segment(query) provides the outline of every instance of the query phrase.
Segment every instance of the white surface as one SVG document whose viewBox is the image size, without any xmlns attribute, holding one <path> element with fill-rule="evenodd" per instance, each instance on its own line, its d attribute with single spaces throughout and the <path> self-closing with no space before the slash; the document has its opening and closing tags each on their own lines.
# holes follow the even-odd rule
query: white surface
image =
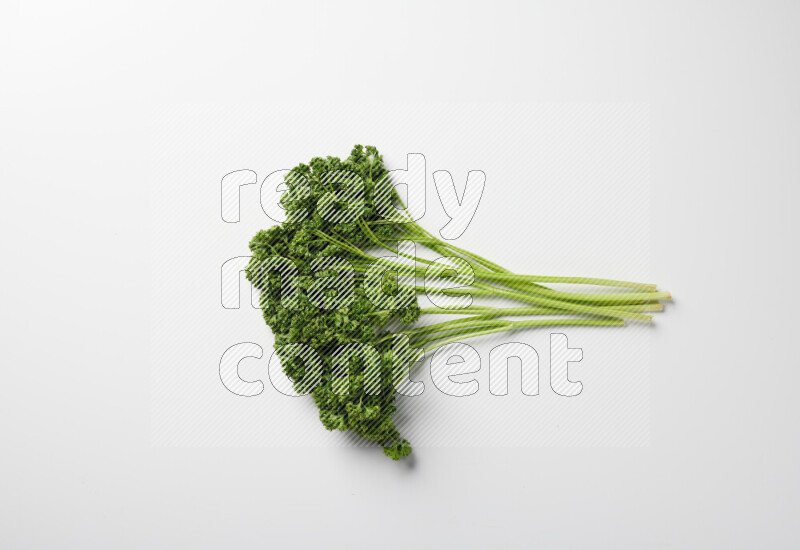
<svg viewBox="0 0 800 550">
<path fill-rule="evenodd" d="M 0 546 L 10 548 L 314 547 L 416 547 L 793 548 L 800 542 L 794 525 L 799 501 L 797 381 L 791 344 L 795 340 L 798 272 L 795 257 L 798 130 L 798 7 L 784 2 L 580 3 L 538 5 L 449 3 L 327 5 L 282 2 L 273 6 L 57 3 L 20 1 L 0 7 L 2 251 L 6 260 L 2 274 L 4 383 L 0 386 L 0 518 Z M 366 448 L 163 449 L 150 446 L 150 185 L 157 179 L 149 162 L 150 112 L 163 104 L 226 103 L 246 108 L 276 101 L 316 101 L 641 102 L 650 104 L 652 277 L 678 298 L 652 331 L 651 446 L 643 448 L 428 449 L 411 464 L 397 465 Z"/>
</svg>

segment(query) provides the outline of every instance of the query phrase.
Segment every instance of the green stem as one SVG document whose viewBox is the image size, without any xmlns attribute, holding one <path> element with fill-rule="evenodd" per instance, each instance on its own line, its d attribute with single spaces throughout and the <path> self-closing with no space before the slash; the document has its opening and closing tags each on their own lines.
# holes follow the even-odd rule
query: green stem
<svg viewBox="0 0 800 550">
<path fill-rule="evenodd" d="M 500 281 L 506 280 L 513 281 L 521 281 L 576 284 L 607 286 L 625 288 L 630 288 L 647 291 L 656 291 L 657 285 L 653 284 L 629 282 L 609 279 L 578 277 L 541 276 L 531 275 L 521 275 L 505 273 L 481 273 L 481 276 Z"/>
<path fill-rule="evenodd" d="M 479 315 L 484 318 L 492 318 L 510 316 L 539 315 L 556 315 L 563 314 L 563 311 L 555 308 L 538 306 L 526 307 L 497 307 L 474 305 L 463 308 L 455 309 L 449 309 L 437 307 L 420 308 L 421 315 L 436 314 L 453 315 L 466 314 Z M 658 303 L 654 304 L 643 304 L 626 306 L 625 310 L 637 312 L 655 312 L 663 310 L 663 304 Z"/>
<path fill-rule="evenodd" d="M 635 312 L 631 312 L 616 308 L 606 307 L 600 307 L 560 301 L 538 296 L 525 294 L 520 292 L 508 290 L 498 289 L 476 282 L 474 287 L 495 293 L 494 295 L 508 298 L 537 305 L 556 308 L 575 313 L 580 313 L 634 320 L 646 322 L 651 321 L 652 316 L 642 314 Z"/>
<path fill-rule="evenodd" d="M 492 276 L 499 280 L 527 280 L 533 283 L 540 282 L 597 285 L 656 291 L 657 285 L 653 284 L 597 278 L 575 277 L 556 277 L 525 275 L 519 275 L 512 273 L 505 268 L 469 251 L 462 249 L 451 243 L 442 241 L 414 222 L 408 224 L 411 234 L 424 238 L 440 250 L 435 249 L 426 243 L 428 247 L 437 252 L 442 254 L 442 246 L 467 258 L 472 259 L 492 269 L 493 273 L 486 273 L 487 276 Z"/>
<path fill-rule="evenodd" d="M 520 291 L 508 290 L 484 283 L 474 282 L 472 287 L 482 289 L 490 295 L 501 296 L 538 305 L 553 307 L 576 313 L 586 313 L 637 320 L 647 322 L 651 320 L 650 316 L 615 308 L 604 308 L 578 303 L 570 302 L 558 297 L 558 292 L 546 288 L 536 289 L 536 292 L 547 292 L 554 298 L 549 298 Z M 374 243 L 387 249 L 392 250 L 380 241 L 369 228 L 366 223 L 360 220 L 363 231 Z M 620 302 L 618 298 L 610 298 L 614 295 L 601 295 L 600 303 L 616 303 L 625 304 L 629 303 L 631 299 L 624 299 Z M 493 274 L 496 277 L 505 278 L 513 282 L 529 279 L 532 277 L 510 274 Z M 405 254 L 401 255 L 417 262 L 432 264 L 433 262 Z M 408 267 L 395 264 L 390 260 L 384 260 L 385 264 L 390 267 L 396 266 L 396 269 L 408 269 Z M 592 300 L 584 299 L 585 295 L 577 293 L 566 293 L 573 298 L 578 297 L 591 304 Z M 349 250 L 356 250 L 361 256 L 370 257 L 353 245 L 349 245 Z M 344 243 L 332 238 L 330 239 L 341 246 L 348 246 Z M 591 279 L 581 278 L 571 278 L 577 280 L 586 281 Z M 637 296 L 636 302 L 643 301 Z M 662 294 L 669 297 L 668 293 Z M 485 273 L 481 274 L 492 275 Z"/>
<path fill-rule="evenodd" d="M 414 344 L 423 345 L 436 341 L 436 344 L 423 348 L 423 352 L 427 353 L 449 343 L 457 342 L 467 338 L 471 338 L 479 336 L 503 332 L 526 327 L 563 326 L 624 326 L 624 321 L 619 319 L 546 319 L 544 320 L 532 320 L 510 321 L 503 325 L 492 326 L 486 325 L 490 328 L 477 328 L 465 333 L 461 330 L 443 335 L 439 338 L 429 338 Z"/>
<path fill-rule="evenodd" d="M 671 299 L 670 292 L 611 293 L 607 294 L 587 293 L 564 293 L 541 287 L 526 292 L 517 291 L 479 282 L 474 282 L 472 288 L 451 288 L 445 289 L 419 285 L 415 286 L 415 290 L 418 294 L 436 291 L 448 293 L 453 296 L 460 295 L 505 296 L 520 300 L 519 296 L 527 296 L 531 299 L 521 301 L 540 303 L 534 300 L 535 297 L 551 298 L 551 306 L 555 300 L 564 305 L 563 310 L 576 311 L 569 306 L 580 305 L 614 305 L 614 309 L 622 311 L 626 310 L 637 311 L 637 308 L 621 307 L 640 305 L 646 302 L 653 302 Z M 415 276 L 425 277 L 425 269 L 419 266 L 415 268 L 394 263 L 388 259 L 382 259 L 384 266 L 401 271 L 413 269 Z M 372 264 L 353 264 L 354 270 L 361 272 L 366 272 Z M 660 307 L 652 311 L 660 311 Z"/>
<path fill-rule="evenodd" d="M 419 230 L 430 236 L 427 246 L 438 253 L 442 253 L 439 245 L 453 249 L 461 254 L 501 272 L 473 271 L 476 278 L 501 282 L 518 290 L 566 301 L 572 301 L 601 304 L 619 304 L 638 303 L 644 301 L 667 300 L 671 299 L 670 292 L 654 292 L 658 286 L 652 284 L 638 283 L 605 279 L 577 277 L 546 277 L 514 274 L 476 255 L 447 243 L 438 240 L 416 224 Z M 537 280 L 544 282 L 546 278 L 550 282 L 561 282 L 575 284 L 585 284 L 634 288 L 648 292 L 603 294 L 589 293 L 573 293 L 554 290 L 536 283 Z M 365 221 L 361 220 L 359 222 L 365 235 L 375 244 L 391 252 L 396 252 L 375 236 Z M 433 265 L 435 262 L 397 251 L 399 255 L 418 263 Z M 419 238 L 418 233 L 413 235 Z"/>
<path fill-rule="evenodd" d="M 412 338 L 428 334 L 449 330 L 491 325 L 494 326 L 504 326 L 510 322 L 508 321 L 483 319 L 476 317 L 461 318 L 406 330 L 397 331 L 393 334 L 404 334 Z M 381 341 L 387 339 L 393 335 L 388 335 L 381 339 Z"/>
</svg>

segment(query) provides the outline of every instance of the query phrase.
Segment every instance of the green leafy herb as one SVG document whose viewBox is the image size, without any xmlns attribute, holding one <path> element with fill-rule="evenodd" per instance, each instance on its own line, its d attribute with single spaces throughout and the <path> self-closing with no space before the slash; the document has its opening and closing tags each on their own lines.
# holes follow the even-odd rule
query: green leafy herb
<svg viewBox="0 0 800 550">
<path fill-rule="evenodd" d="M 529 327 L 556 326 L 622 326 L 626 320 L 650 322 L 649 312 L 662 310 L 661 300 L 671 299 L 668 292 L 658 292 L 656 285 L 590 278 L 517 275 L 478 255 L 436 238 L 409 217 L 408 212 L 387 207 L 399 201 L 377 148 L 356 145 L 348 158 L 316 158 L 291 170 L 286 178 L 287 191 L 280 200 L 288 216 L 284 223 L 258 232 L 249 244 L 253 256 L 247 271 L 248 279 L 260 290 L 263 316 L 275 335 L 275 346 L 283 368 L 299 393 L 311 392 L 324 426 L 329 430 L 351 431 L 382 446 L 386 455 L 397 460 L 411 453 L 411 446 L 394 425 L 396 384 L 422 351 L 430 352 L 445 344 L 473 337 Z M 427 290 L 451 296 L 500 297 L 521 302 L 521 307 L 503 308 L 473 304 L 460 309 L 420 308 L 415 297 Z M 400 241 L 410 241 L 446 257 L 455 258 L 455 266 L 446 267 L 415 255 L 399 253 L 396 260 L 378 259 L 374 250 L 396 252 Z M 471 282 L 466 288 L 438 288 L 410 283 L 402 276 L 433 278 L 456 274 Z M 608 293 L 574 293 L 548 288 L 545 283 L 601 285 L 626 289 Z M 341 377 L 334 358 L 343 345 L 362 351 L 372 348 L 376 353 L 354 353 L 347 365 L 347 377 Z M 377 284 L 389 301 L 388 307 L 377 307 L 374 293 L 376 266 L 391 273 Z M 460 314 L 459 318 L 422 326 L 417 322 L 421 315 Z M 354 185 L 362 186 L 359 200 L 347 203 L 337 200 Z M 349 299 L 337 307 L 323 307 L 341 297 L 344 288 L 334 288 L 337 281 L 346 283 Z M 298 353 L 298 343 L 314 350 L 321 361 L 313 361 L 307 353 Z M 320 283 L 320 278 L 342 272 L 345 278 L 328 277 L 332 288 Z M 349 173 L 360 175 L 360 182 L 342 175 Z M 507 317 L 538 317 L 513 320 Z M 291 276 L 296 288 L 288 287 Z"/>
</svg>

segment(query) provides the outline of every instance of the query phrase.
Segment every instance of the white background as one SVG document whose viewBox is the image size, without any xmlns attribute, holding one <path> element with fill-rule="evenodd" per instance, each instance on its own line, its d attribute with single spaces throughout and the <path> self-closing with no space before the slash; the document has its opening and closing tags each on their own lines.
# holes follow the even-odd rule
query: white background
<svg viewBox="0 0 800 550">
<path fill-rule="evenodd" d="M 338 547 L 423 547 L 793 548 L 800 543 L 794 524 L 799 502 L 796 336 L 796 233 L 798 125 L 798 7 L 790 2 L 415 3 L 190 3 L 17 2 L 0 6 L 0 167 L 4 378 L 0 391 L 0 544 L 3 548 Z M 679 298 L 651 332 L 651 444 L 644 448 L 429 448 L 408 468 L 357 448 L 154 448 L 151 444 L 150 190 L 156 178 L 149 159 L 152 109 L 189 103 L 251 105 L 320 100 L 360 102 L 636 102 L 650 105 L 651 276 Z M 504 227 L 483 228 L 501 238 Z"/>
</svg>

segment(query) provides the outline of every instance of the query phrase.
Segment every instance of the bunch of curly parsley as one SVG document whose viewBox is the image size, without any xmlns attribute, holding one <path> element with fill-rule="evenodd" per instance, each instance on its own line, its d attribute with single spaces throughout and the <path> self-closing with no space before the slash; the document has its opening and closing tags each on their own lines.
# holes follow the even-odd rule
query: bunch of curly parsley
<svg viewBox="0 0 800 550">
<path fill-rule="evenodd" d="M 411 446 L 394 425 L 396 386 L 420 355 L 457 340 L 527 327 L 575 325 L 592 326 L 620 326 L 627 319 L 649 322 L 648 312 L 659 311 L 670 294 L 656 291 L 656 285 L 580 277 L 540 277 L 514 274 L 487 259 L 436 238 L 402 212 L 386 217 L 387 205 L 400 202 L 377 148 L 356 145 L 347 159 L 317 157 L 292 169 L 285 178 L 287 189 L 281 200 L 287 216 L 284 223 L 259 232 L 249 244 L 253 255 L 247 270 L 248 279 L 261 291 L 262 316 L 275 335 L 275 348 L 283 369 L 299 393 L 311 392 L 323 425 L 329 430 L 351 431 L 382 446 L 385 454 L 396 460 L 411 454 Z M 379 281 L 383 294 L 397 298 L 390 307 L 378 306 L 367 282 L 376 259 L 369 249 L 382 248 L 393 250 L 401 240 L 409 240 L 468 265 L 470 287 L 450 290 L 450 295 L 490 296 L 515 300 L 526 305 L 509 309 L 471 304 L 456 311 L 419 307 L 415 296 L 432 288 L 399 282 L 401 278 L 388 276 Z M 412 264 L 381 260 L 389 274 L 430 275 L 433 262 L 414 255 L 406 257 Z M 587 284 L 626 288 L 628 292 L 576 293 L 550 289 L 543 282 Z M 412 326 L 422 314 L 459 313 L 461 317 L 427 326 Z M 371 349 L 376 353 L 348 355 L 344 376 L 336 353 L 347 347 L 360 350 Z M 342 280 L 348 281 L 348 300 L 336 302 L 343 293 Z M 349 202 L 340 199 L 352 195 L 356 187 L 358 200 Z M 320 284 L 320 276 L 335 282 L 326 287 Z M 520 316 L 536 318 L 519 320 L 505 319 Z M 288 277 L 295 286 L 289 292 Z"/>
</svg>

